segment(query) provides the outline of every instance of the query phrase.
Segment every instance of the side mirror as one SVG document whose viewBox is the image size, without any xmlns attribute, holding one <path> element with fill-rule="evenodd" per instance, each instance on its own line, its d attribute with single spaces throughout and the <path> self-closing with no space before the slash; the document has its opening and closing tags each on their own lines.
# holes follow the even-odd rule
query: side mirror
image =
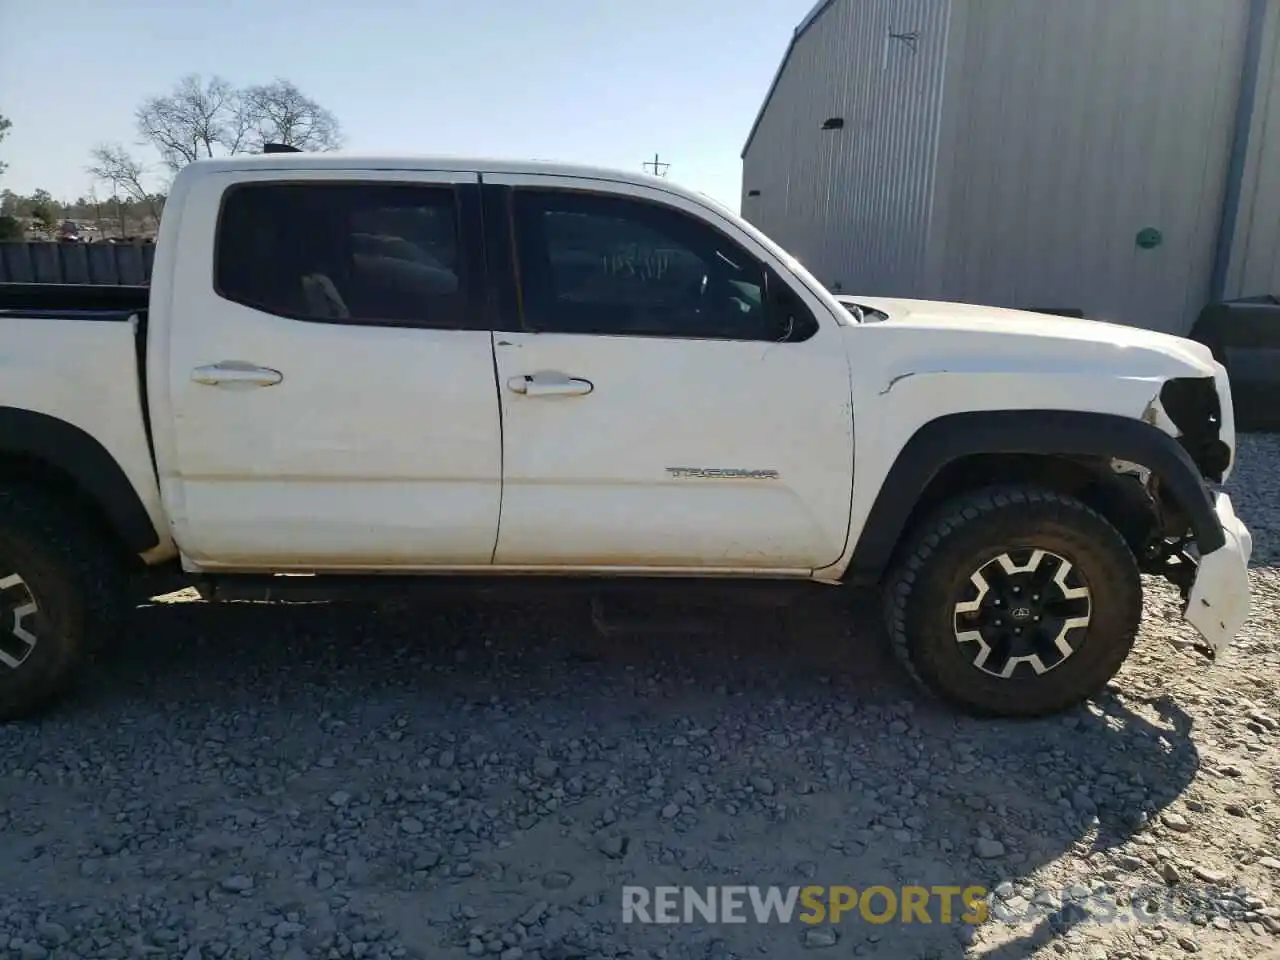
<svg viewBox="0 0 1280 960">
<path fill-rule="evenodd" d="M 777 342 L 798 342 L 806 340 L 817 332 L 818 325 L 811 312 L 796 293 L 778 276 L 770 270 L 767 279 L 767 300 L 770 323 L 777 332 Z"/>
</svg>

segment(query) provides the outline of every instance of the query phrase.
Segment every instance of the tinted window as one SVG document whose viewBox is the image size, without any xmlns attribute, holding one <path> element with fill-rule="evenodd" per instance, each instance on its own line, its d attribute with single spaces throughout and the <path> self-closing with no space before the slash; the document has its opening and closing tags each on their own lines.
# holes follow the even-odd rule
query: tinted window
<svg viewBox="0 0 1280 960">
<path fill-rule="evenodd" d="M 518 191 L 514 200 L 525 325 L 540 331 L 621 335 L 760 340 L 782 340 L 784 328 L 771 318 L 763 266 L 733 242 L 708 225 L 670 208 L 622 198 L 549 191 Z"/>
<path fill-rule="evenodd" d="M 338 322 L 411 324 L 434 327 L 457 325 L 464 315 L 455 199 L 452 189 L 401 185 L 272 183 L 234 187 L 225 198 L 218 231 L 215 270 L 215 287 L 222 297 L 269 313 L 300 319 Z"/>
</svg>

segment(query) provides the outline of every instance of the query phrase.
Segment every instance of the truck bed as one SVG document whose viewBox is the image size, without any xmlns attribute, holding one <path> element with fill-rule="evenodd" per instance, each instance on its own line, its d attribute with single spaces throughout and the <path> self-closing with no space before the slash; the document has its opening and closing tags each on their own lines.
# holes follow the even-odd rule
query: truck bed
<svg viewBox="0 0 1280 960">
<path fill-rule="evenodd" d="M 132 315 L 145 311 L 148 307 L 150 290 L 145 286 L 115 286 L 83 284 L 2 283 L 0 287 L 0 315 L 20 315 L 31 318 L 61 318 L 91 320 L 126 320 Z"/>
<path fill-rule="evenodd" d="M 9 412 L 12 446 L 35 455 L 52 448 L 68 449 L 83 441 L 89 448 L 98 447 L 118 465 L 156 530 L 167 530 L 151 449 L 144 371 L 148 288 L 77 285 L 0 284 L 0 407 Z M 51 322 L 57 319 L 116 322 Z M 167 550 L 170 541 L 164 536 L 160 550 Z"/>
</svg>

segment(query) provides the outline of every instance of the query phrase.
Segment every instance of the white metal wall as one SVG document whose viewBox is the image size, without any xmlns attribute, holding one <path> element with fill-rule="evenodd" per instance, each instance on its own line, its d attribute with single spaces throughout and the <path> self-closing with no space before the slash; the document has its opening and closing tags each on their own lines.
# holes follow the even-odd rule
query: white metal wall
<svg viewBox="0 0 1280 960">
<path fill-rule="evenodd" d="M 1078 307 L 1093 316 L 1183 333 L 1208 299 L 1240 85 L 1250 0 L 834 0 L 797 39 L 744 155 L 743 213 L 803 260 L 824 283 L 852 292 L 926 297 L 1025 307 Z M 1280 2 L 1271 0 L 1266 50 L 1228 295 L 1280 291 Z M 1164 242 L 1152 251 L 1139 248 L 1135 237 L 1146 226 L 1161 230 Z M 845 130 L 821 133 L 821 122 L 832 115 L 846 118 Z M 914 51 L 888 34 L 915 34 Z"/>
<path fill-rule="evenodd" d="M 947 105 L 957 112 L 943 148 L 940 197 L 946 227 L 935 234 L 945 297 L 1008 306 L 1081 307 L 1090 315 L 1178 333 L 1185 333 L 1210 294 L 1210 281 L 1238 96 L 1249 0 L 1069 0 L 966 0 L 966 14 L 954 38 L 958 89 Z M 1135 236 L 1146 226 L 1162 231 L 1163 244 L 1152 250 L 1140 249 Z"/>
<path fill-rule="evenodd" d="M 744 156 L 742 214 L 798 257 L 822 281 L 830 287 L 888 296 L 915 293 L 925 255 L 951 0 L 833 0 L 796 42 Z M 845 118 L 842 130 L 821 131 L 823 121 L 834 116 Z M 914 32 L 916 39 L 892 39 L 889 34 Z"/>
<path fill-rule="evenodd" d="M 1249 147 L 1242 186 L 1241 200 L 1225 296 L 1231 298 L 1268 294 L 1280 296 L 1280 0 L 1270 0 L 1262 38 L 1262 53 Z"/>
</svg>

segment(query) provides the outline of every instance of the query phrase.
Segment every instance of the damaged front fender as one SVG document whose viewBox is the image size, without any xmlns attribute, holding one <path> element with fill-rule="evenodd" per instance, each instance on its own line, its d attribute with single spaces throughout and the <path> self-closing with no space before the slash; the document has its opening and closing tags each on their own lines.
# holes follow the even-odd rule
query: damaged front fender
<svg viewBox="0 0 1280 960">
<path fill-rule="evenodd" d="M 1234 420 L 1229 390 L 1225 386 L 1225 377 L 1180 377 L 1167 380 L 1144 410 L 1141 419 L 1176 438 L 1188 453 L 1204 477 L 1216 483 L 1223 483 L 1230 473 L 1234 457 Z"/>
<path fill-rule="evenodd" d="M 1208 645 L 1210 657 L 1216 661 L 1223 655 L 1248 618 L 1251 600 L 1248 567 L 1252 552 L 1252 536 L 1236 515 L 1229 497 L 1225 494 L 1218 494 L 1215 501 L 1215 513 L 1222 527 L 1226 542 L 1221 547 L 1200 557 L 1196 574 L 1183 611 L 1184 617 L 1200 634 Z"/>
<path fill-rule="evenodd" d="M 1221 533 L 1205 544 L 1202 530 L 1197 538 L 1201 549 L 1189 584 L 1182 563 L 1173 565 L 1169 578 L 1184 588 L 1183 616 L 1203 638 L 1209 658 L 1220 659 L 1248 618 L 1251 598 L 1248 567 L 1252 552 L 1252 535 L 1236 515 L 1229 496 L 1220 492 L 1212 495 L 1214 518 Z M 1224 369 L 1216 376 L 1172 378 L 1165 383 L 1143 412 L 1143 420 L 1177 439 L 1205 481 L 1218 485 L 1226 480 L 1234 464 L 1234 414 Z"/>
</svg>

